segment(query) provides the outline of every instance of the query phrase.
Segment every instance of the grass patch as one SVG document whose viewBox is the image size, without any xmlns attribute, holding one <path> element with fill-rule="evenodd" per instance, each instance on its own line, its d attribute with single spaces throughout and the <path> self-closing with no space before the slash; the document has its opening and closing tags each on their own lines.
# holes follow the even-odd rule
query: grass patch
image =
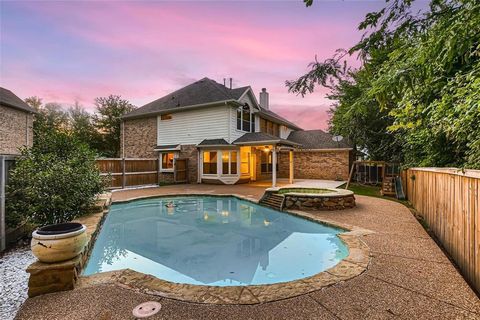
<svg viewBox="0 0 480 320">
<path fill-rule="evenodd" d="M 279 194 L 291 193 L 295 193 L 314 194 L 322 194 L 334 192 L 335 191 L 325 189 L 311 188 L 283 188 L 278 191 Z"/>
<path fill-rule="evenodd" d="M 409 206 L 407 201 L 397 199 L 397 198 L 390 196 L 383 196 L 380 191 L 381 191 L 381 187 L 379 186 L 374 186 L 364 185 L 356 183 L 351 183 L 349 186 L 348 190 L 352 191 L 357 195 L 369 196 L 374 197 L 380 198 L 397 202 L 401 203 L 405 205 Z M 343 185 L 338 188 L 343 189 L 344 189 L 346 185 Z"/>
</svg>

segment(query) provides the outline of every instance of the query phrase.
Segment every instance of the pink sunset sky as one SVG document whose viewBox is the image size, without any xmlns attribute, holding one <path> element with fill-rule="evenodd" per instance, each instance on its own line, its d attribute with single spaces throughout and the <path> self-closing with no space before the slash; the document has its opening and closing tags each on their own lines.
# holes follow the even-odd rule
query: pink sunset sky
<svg viewBox="0 0 480 320">
<path fill-rule="evenodd" d="M 326 90 L 320 88 L 313 94 L 304 98 L 287 92 L 285 80 L 294 79 L 306 72 L 308 63 L 317 55 L 319 60 L 330 57 L 337 48 L 348 48 L 359 40 L 362 34 L 357 27 L 367 13 L 384 7 L 384 1 L 315 1 L 313 6 L 308 8 L 299 1 L 223 2 L 172 2 L 110 1 L 1 2 L 1 86 L 11 90 L 23 99 L 35 95 L 43 98 L 43 102 L 59 102 L 66 106 L 78 101 L 89 110 L 94 111 L 93 101 L 95 97 L 117 94 L 140 106 L 205 76 L 222 83 L 224 78 L 233 77 L 234 87 L 251 85 L 257 95 L 263 86 L 270 92 L 270 108 L 306 129 L 327 128 L 328 110 L 332 102 L 324 98 Z"/>
</svg>

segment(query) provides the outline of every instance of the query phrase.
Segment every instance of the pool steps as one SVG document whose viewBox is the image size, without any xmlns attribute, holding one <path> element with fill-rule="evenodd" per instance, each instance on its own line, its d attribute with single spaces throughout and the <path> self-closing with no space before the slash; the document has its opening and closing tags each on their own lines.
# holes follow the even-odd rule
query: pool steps
<svg viewBox="0 0 480 320">
<path fill-rule="evenodd" d="M 280 211 L 283 210 L 284 202 L 285 198 L 284 195 L 279 194 L 270 192 L 266 192 L 262 198 L 259 202 L 262 205 L 264 205 Z"/>
</svg>

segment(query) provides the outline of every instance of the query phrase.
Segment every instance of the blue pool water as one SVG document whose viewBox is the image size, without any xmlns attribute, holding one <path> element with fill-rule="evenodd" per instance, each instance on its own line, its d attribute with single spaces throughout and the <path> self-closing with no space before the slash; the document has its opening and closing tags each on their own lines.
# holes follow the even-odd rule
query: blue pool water
<svg viewBox="0 0 480 320">
<path fill-rule="evenodd" d="M 120 204 L 113 204 L 95 243 L 83 275 L 127 268 L 173 282 L 204 285 L 226 286 L 279 283 L 307 277 L 332 267 L 348 255 L 348 249 L 337 236 L 342 230 L 313 222 L 232 197 L 196 196 L 147 199 Z M 175 208 L 167 208 L 166 204 L 171 202 L 175 203 Z"/>
</svg>

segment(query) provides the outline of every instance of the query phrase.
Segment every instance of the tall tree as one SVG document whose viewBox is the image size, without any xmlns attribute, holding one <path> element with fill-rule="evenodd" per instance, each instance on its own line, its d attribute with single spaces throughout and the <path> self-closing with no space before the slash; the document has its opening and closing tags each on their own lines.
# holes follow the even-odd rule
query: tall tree
<svg viewBox="0 0 480 320">
<path fill-rule="evenodd" d="M 90 148 L 99 152 L 101 148 L 101 136 L 94 124 L 94 116 L 88 112 L 76 101 L 68 110 L 69 122 L 70 130 L 72 134 L 77 140 L 90 146 Z"/>
<path fill-rule="evenodd" d="M 400 152 L 406 165 L 437 166 L 463 166 L 480 169 L 480 107 L 479 103 L 480 69 L 480 2 L 473 0 L 432 0 L 428 9 L 422 12 L 412 10 L 412 0 L 387 1 L 386 7 L 379 11 L 368 14 L 358 28 L 366 31 L 364 37 L 347 52 L 351 55 L 358 55 L 363 65 L 357 70 L 349 70 L 345 73 L 340 73 L 345 56 L 332 60 L 312 64 L 310 72 L 296 80 L 287 82 L 290 91 L 302 94 L 310 93 L 316 85 L 325 85 L 327 79 L 334 83 L 330 97 L 337 102 L 332 111 L 331 130 L 335 132 L 346 132 L 356 137 L 360 146 L 366 147 L 371 155 L 391 155 Z M 369 144 L 371 137 L 382 137 L 378 143 Z M 366 118 L 370 119 L 370 124 L 358 120 Z"/>
<path fill-rule="evenodd" d="M 96 127 L 102 135 L 102 142 L 101 155 L 108 157 L 120 157 L 120 151 L 121 117 L 126 114 L 134 110 L 136 108 L 128 101 L 123 99 L 117 95 L 111 95 L 107 97 L 100 97 L 95 99 L 95 103 L 97 110 L 95 117 L 95 125 Z"/>
</svg>

